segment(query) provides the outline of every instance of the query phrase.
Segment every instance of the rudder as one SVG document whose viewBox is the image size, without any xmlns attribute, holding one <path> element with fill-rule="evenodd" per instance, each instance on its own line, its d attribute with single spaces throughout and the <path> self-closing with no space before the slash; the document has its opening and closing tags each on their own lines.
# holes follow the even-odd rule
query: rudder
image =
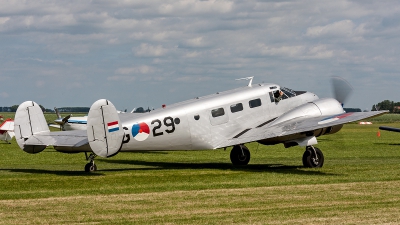
<svg viewBox="0 0 400 225">
<path fill-rule="evenodd" d="M 50 132 L 46 121 L 43 114 L 42 110 L 39 105 L 35 102 L 31 101 L 26 101 L 20 104 L 16 112 L 14 122 L 14 127 L 15 137 L 18 144 L 20 148 L 29 153 L 38 153 L 42 151 L 46 148 L 46 145 L 26 145 L 25 141 L 35 134 Z"/>
<path fill-rule="evenodd" d="M 105 99 L 101 99 L 92 104 L 88 114 L 87 125 L 87 133 L 89 144 L 92 150 L 96 155 L 104 157 L 110 157 L 116 155 L 119 151 L 122 145 L 123 140 L 124 136 L 124 132 L 121 125 L 117 111 L 114 105 L 109 101 Z"/>
</svg>

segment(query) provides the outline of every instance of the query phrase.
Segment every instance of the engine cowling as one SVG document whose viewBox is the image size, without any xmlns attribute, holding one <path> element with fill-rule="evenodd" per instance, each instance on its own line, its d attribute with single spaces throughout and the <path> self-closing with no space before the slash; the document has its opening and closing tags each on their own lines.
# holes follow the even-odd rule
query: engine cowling
<svg viewBox="0 0 400 225">
<path fill-rule="evenodd" d="M 336 100 L 331 98 L 325 99 L 319 99 L 312 102 L 307 103 L 297 107 L 283 114 L 274 121 L 271 126 L 290 120 L 298 118 L 302 118 L 324 116 L 330 116 L 343 113 L 344 111 L 340 103 Z M 289 147 L 298 145 L 303 146 L 303 145 L 316 144 L 316 137 L 327 134 L 332 134 L 337 132 L 341 129 L 343 125 L 337 125 L 335 126 L 327 127 L 314 130 L 307 132 L 298 133 L 286 136 L 282 136 L 258 141 L 259 143 L 267 145 L 272 145 L 280 143 L 284 143 L 285 147 Z"/>
<path fill-rule="evenodd" d="M 276 119 L 273 123 L 274 124 L 278 124 L 282 122 L 297 118 L 304 117 L 330 116 L 333 115 L 339 114 L 344 112 L 344 111 L 340 103 L 336 100 L 332 98 L 327 98 L 325 99 L 319 99 L 312 102 L 307 103 L 297 107 L 283 114 Z"/>
</svg>

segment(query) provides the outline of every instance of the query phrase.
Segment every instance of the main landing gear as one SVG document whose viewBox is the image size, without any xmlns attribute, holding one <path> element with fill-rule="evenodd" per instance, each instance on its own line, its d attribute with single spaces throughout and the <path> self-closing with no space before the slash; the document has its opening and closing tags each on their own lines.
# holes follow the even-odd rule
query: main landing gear
<svg viewBox="0 0 400 225">
<path fill-rule="evenodd" d="M 318 168 L 323 166 L 324 162 L 324 156 L 321 150 L 319 148 L 309 145 L 311 146 L 307 146 L 302 158 L 303 165 L 306 167 L 313 168 Z M 233 165 L 237 165 L 239 166 L 246 165 L 249 163 L 250 159 L 250 152 L 248 148 L 246 146 L 242 145 L 235 145 L 232 149 L 230 154 L 230 158 Z"/>
<path fill-rule="evenodd" d="M 93 172 L 97 171 L 97 167 L 95 163 L 94 162 L 95 157 L 97 156 L 96 154 L 92 152 L 89 156 L 87 156 L 87 152 L 85 152 L 86 160 L 90 160 L 90 162 L 85 165 L 85 172 Z"/>
<path fill-rule="evenodd" d="M 230 154 L 230 158 L 233 165 L 246 165 L 249 163 L 250 159 L 250 152 L 248 148 L 246 146 L 242 145 L 235 145 L 232 149 Z"/>
<path fill-rule="evenodd" d="M 322 167 L 324 162 L 324 157 L 322 151 L 318 148 L 311 146 L 307 146 L 302 158 L 303 164 L 306 167 L 313 168 Z"/>
</svg>

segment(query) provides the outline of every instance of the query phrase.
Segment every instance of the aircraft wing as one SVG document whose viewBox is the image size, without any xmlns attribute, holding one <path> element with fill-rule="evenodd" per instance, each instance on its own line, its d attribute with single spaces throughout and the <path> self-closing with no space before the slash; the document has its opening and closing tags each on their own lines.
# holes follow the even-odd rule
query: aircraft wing
<svg viewBox="0 0 400 225">
<path fill-rule="evenodd" d="M 87 134 L 86 130 L 72 130 L 74 131 L 70 131 L 48 132 L 44 132 L 32 135 L 29 139 L 25 141 L 26 146 L 27 145 L 47 145 L 60 146 L 79 147 L 89 143 L 88 142 Z"/>
<path fill-rule="evenodd" d="M 388 127 L 384 126 L 380 126 L 379 128 L 380 130 L 384 130 L 396 132 L 400 132 L 400 128 Z"/>
<path fill-rule="evenodd" d="M 278 123 L 272 122 L 263 126 L 259 125 L 251 128 L 246 129 L 240 132 L 225 142 L 221 143 L 217 148 L 225 147 L 240 144 L 261 140 L 278 137 L 282 137 L 298 133 L 313 131 L 319 129 L 333 126 L 343 124 L 377 116 L 389 112 L 387 111 L 372 111 L 370 112 L 361 112 L 345 113 L 337 115 L 331 116 L 305 117 L 299 117 L 289 120 Z"/>
</svg>

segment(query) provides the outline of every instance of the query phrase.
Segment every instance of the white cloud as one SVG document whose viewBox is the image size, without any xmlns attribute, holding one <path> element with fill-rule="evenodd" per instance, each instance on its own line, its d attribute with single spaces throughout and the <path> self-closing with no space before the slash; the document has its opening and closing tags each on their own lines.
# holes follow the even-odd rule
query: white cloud
<svg viewBox="0 0 400 225">
<path fill-rule="evenodd" d="M 11 19 L 9 18 L 11 17 L 0 17 L 0 24 L 4 24 Z"/>
<path fill-rule="evenodd" d="M 120 68 L 116 70 L 116 73 L 119 74 L 125 74 L 123 75 L 130 74 L 147 74 L 152 73 L 156 70 L 155 69 L 151 67 L 146 65 L 142 65 L 142 66 L 126 68 Z"/>
<path fill-rule="evenodd" d="M 160 45 L 158 45 L 154 46 L 146 43 L 142 43 L 139 48 L 133 48 L 132 51 L 133 51 L 135 55 L 139 56 L 154 57 L 159 57 L 164 55 L 167 54 L 168 51 Z"/>
<path fill-rule="evenodd" d="M 158 10 L 161 14 L 174 15 L 174 16 L 185 15 L 189 15 L 208 14 L 213 13 L 211 14 L 227 13 L 231 11 L 233 7 L 234 3 L 232 1 L 228 1 L 220 0 L 222 1 L 212 0 L 205 1 L 191 0 L 182 0 L 178 1 L 170 1 L 170 3 L 161 4 Z"/>
<path fill-rule="evenodd" d="M 316 45 L 318 46 L 313 46 L 309 48 L 308 53 L 311 57 L 318 59 L 332 58 L 334 56 L 334 52 L 333 50 L 329 50 L 328 51 L 327 46 L 323 45 Z"/>
<path fill-rule="evenodd" d="M 128 82 L 135 81 L 136 79 L 136 77 L 132 76 L 116 75 L 115 76 L 111 76 L 107 78 L 107 80 L 114 81 L 119 81 Z"/>
<path fill-rule="evenodd" d="M 325 36 L 334 37 L 339 36 L 348 37 L 352 36 L 354 34 L 355 24 L 350 20 L 344 20 L 336 22 L 323 26 L 316 26 L 308 28 L 306 34 L 307 36 L 315 38 L 316 37 L 327 37 Z"/>
<path fill-rule="evenodd" d="M 279 56 L 293 57 L 300 56 L 304 54 L 305 48 L 304 46 L 283 46 L 275 47 L 267 46 L 264 44 L 259 44 L 257 49 L 259 50 L 262 55 Z"/>
<path fill-rule="evenodd" d="M 186 40 L 186 45 L 192 47 L 203 47 L 207 45 L 204 37 L 198 37 L 194 38 Z"/>
</svg>

